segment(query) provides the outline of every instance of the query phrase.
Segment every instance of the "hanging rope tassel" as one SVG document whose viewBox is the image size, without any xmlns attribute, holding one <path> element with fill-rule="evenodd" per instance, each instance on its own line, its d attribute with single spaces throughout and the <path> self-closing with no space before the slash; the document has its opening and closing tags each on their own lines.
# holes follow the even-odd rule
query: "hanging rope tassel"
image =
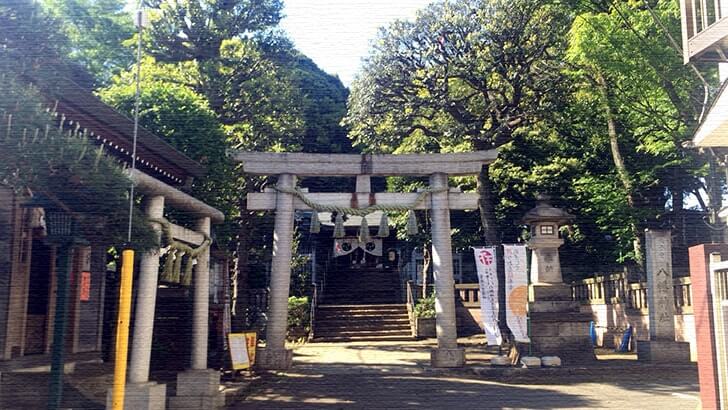
<svg viewBox="0 0 728 410">
<path fill-rule="evenodd" d="M 185 267 L 185 271 L 180 281 L 181 285 L 186 286 L 190 286 L 192 282 L 193 268 L 197 261 L 196 258 L 194 258 L 190 257 Z"/>
<path fill-rule="evenodd" d="M 345 231 L 344 226 L 343 213 L 339 212 L 338 211 L 335 221 L 335 225 L 334 230 L 333 237 L 338 239 L 346 237 L 345 236 Z"/>
<path fill-rule="evenodd" d="M 173 274 L 171 282 L 176 283 L 180 283 L 181 270 L 183 257 L 185 253 L 181 251 L 177 251 L 175 257 L 174 266 L 173 270 Z"/>
<path fill-rule="evenodd" d="M 368 224 L 365 214 L 362 218 L 358 237 L 359 241 L 364 244 L 368 242 L 370 239 L 370 234 Z"/>
<path fill-rule="evenodd" d="M 378 237 L 383 238 L 389 237 L 390 233 L 388 221 L 388 216 L 386 212 L 383 212 L 381 218 L 377 235 Z"/>
<path fill-rule="evenodd" d="M 315 234 L 316 234 L 320 233 L 320 228 L 321 226 L 317 211 L 313 209 L 312 213 L 310 225 L 310 233 Z"/>
<path fill-rule="evenodd" d="M 175 255 L 177 251 L 171 248 L 167 253 L 165 262 L 164 269 L 161 276 L 161 281 L 169 282 L 173 282 L 174 278 L 174 274 L 173 272 Z"/>
<path fill-rule="evenodd" d="M 413 236 L 417 234 L 418 233 L 418 229 L 416 216 L 414 210 L 409 210 L 408 213 L 408 218 L 406 228 L 406 232 L 408 236 Z"/>
</svg>

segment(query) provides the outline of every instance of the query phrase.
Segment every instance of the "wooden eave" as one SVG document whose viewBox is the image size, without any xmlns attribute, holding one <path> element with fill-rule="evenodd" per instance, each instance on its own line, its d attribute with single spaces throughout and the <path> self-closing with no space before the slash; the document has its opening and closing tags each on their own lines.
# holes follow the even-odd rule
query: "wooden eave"
<svg viewBox="0 0 728 410">
<path fill-rule="evenodd" d="M 38 86 L 46 97 L 57 101 L 57 111 L 64 116 L 71 127 L 78 123 L 81 128 L 89 131 L 89 135 L 98 143 L 103 145 L 106 151 L 127 163 L 131 163 L 131 156 L 133 137 L 133 121 L 104 103 L 97 97 L 71 80 L 60 76 L 53 79 L 53 84 L 46 83 L 37 78 L 28 79 Z M 137 143 L 137 160 L 136 165 L 139 169 L 175 184 L 182 184 L 190 177 L 202 177 L 206 171 L 204 167 L 146 129 L 139 127 Z"/>
</svg>

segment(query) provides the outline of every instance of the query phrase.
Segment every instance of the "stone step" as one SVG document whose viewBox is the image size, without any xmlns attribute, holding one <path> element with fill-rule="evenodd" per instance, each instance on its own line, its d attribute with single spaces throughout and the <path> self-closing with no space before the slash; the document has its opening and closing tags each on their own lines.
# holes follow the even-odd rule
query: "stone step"
<svg viewBox="0 0 728 410">
<path fill-rule="evenodd" d="M 406 311 L 407 306 L 403 304 L 393 303 L 389 303 L 387 304 L 371 304 L 367 305 L 351 304 L 324 304 L 318 305 L 318 310 L 335 310 L 339 309 L 360 310 L 402 310 Z"/>
<path fill-rule="evenodd" d="M 381 298 L 361 300 L 351 299 L 337 298 L 335 299 L 324 299 L 325 302 L 334 304 L 338 304 L 359 305 L 364 306 L 369 305 L 373 303 L 391 303 L 397 301 L 397 298 Z"/>
<path fill-rule="evenodd" d="M 340 330 L 332 331 L 316 331 L 315 333 L 317 337 L 353 337 L 357 336 L 361 337 L 380 336 L 406 336 L 411 335 L 409 327 L 405 329 L 377 330 L 348 330 L 338 331 Z"/>
<path fill-rule="evenodd" d="M 406 335 L 398 336 L 324 336 L 320 337 L 316 335 L 313 340 L 316 342 L 342 342 L 365 341 L 377 342 L 400 341 L 411 341 L 416 339 L 411 335 L 404 336 Z"/>
<path fill-rule="evenodd" d="M 366 326 L 350 327 L 332 327 L 316 325 L 315 334 L 323 336 L 324 335 L 334 336 L 339 335 L 362 334 L 366 334 L 370 335 L 374 334 L 378 335 L 382 335 L 394 333 L 401 333 L 408 334 L 412 331 L 410 325 L 402 326 L 399 325 L 391 327 Z"/>
<path fill-rule="evenodd" d="M 342 319 L 350 318 L 353 320 L 360 320 L 369 318 L 376 319 L 376 318 L 389 319 L 408 318 L 407 312 L 391 311 L 316 311 L 316 318 L 325 318 L 329 319 L 338 318 L 344 318 Z"/>
<path fill-rule="evenodd" d="M 315 317 L 321 320 L 364 320 L 385 319 L 390 320 L 399 319 L 403 320 L 408 318 L 407 312 L 388 312 L 368 311 L 364 312 L 360 311 L 329 311 L 327 312 L 317 311 Z"/>
<path fill-rule="evenodd" d="M 407 315 L 389 316 L 358 316 L 360 317 L 342 316 L 320 317 L 317 315 L 315 316 L 317 324 L 324 324 L 329 326 L 359 324 L 374 325 L 382 325 L 382 326 L 399 324 L 400 325 L 409 325 L 409 319 Z"/>
</svg>

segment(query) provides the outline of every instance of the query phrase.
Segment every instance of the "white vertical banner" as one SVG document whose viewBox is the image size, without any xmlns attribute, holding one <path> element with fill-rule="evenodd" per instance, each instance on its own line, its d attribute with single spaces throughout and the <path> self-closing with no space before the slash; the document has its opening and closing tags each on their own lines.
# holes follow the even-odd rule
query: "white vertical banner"
<svg viewBox="0 0 728 410">
<path fill-rule="evenodd" d="M 527 260 L 526 245 L 504 245 L 505 277 L 506 303 L 506 316 L 507 324 L 517 342 L 522 342 L 526 343 L 530 342 L 528 335 L 528 319 L 527 314 L 528 296 Z"/>
<path fill-rule="evenodd" d="M 499 284 L 497 275 L 496 250 L 494 247 L 473 247 L 479 283 L 481 312 L 482 321 L 483 321 L 488 345 L 493 346 L 500 346 L 502 339 L 498 323 L 499 306 L 498 295 L 498 288 Z"/>
</svg>

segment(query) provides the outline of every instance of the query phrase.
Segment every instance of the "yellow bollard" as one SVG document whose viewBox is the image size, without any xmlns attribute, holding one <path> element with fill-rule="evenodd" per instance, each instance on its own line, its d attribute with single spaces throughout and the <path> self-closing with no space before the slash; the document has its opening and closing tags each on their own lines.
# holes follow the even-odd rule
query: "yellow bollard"
<svg viewBox="0 0 728 410">
<path fill-rule="evenodd" d="M 129 329 L 134 260 L 134 251 L 130 249 L 125 249 L 122 253 L 122 266 L 119 297 L 119 310 L 118 314 L 116 338 L 115 366 L 113 384 L 112 400 L 113 410 L 122 410 L 124 406 L 128 348 Z"/>
</svg>

